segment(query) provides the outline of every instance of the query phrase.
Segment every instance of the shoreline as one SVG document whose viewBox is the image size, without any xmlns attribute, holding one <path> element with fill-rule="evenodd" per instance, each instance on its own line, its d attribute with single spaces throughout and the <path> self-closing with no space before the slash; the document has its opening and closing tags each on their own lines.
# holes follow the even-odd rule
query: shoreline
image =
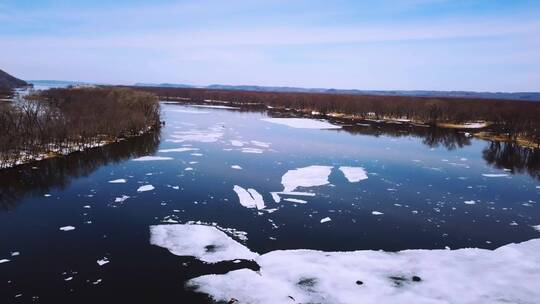
<svg viewBox="0 0 540 304">
<path fill-rule="evenodd" d="M 0 160 L 0 172 L 4 170 L 13 169 L 18 167 L 59 157 L 64 157 L 72 154 L 106 146 L 118 143 L 123 141 L 142 136 L 155 132 L 160 130 L 161 124 L 158 126 L 152 126 L 146 131 L 139 134 L 120 137 L 113 139 L 106 139 L 98 141 L 93 142 L 85 147 L 81 147 L 62 153 L 59 151 L 45 151 L 41 153 L 35 157 L 27 158 L 20 158 L 16 160 L 10 165 L 4 165 L 4 161 Z"/>
<path fill-rule="evenodd" d="M 246 103 L 218 100 L 205 100 L 201 102 L 196 102 L 189 98 L 165 96 L 158 96 L 161 102 L 172 104 L 191 105 L 203 104 L 210 105 L 222 105 L 239 106 L 247 108 L 256 108 L 281 111 L 291 113 L 300 113 L 314 119 L 328 118 L 345 123 L 351 123 L 363 125 L 384 124 L 392 124 L 409 125 L 417 127 L 452 129 L 463 132 L 467 136 L 490 141 L 501 142 L 509 142 L 514 143 L 522 147 L 534 149 L 540 149 L 540 144 L 530 139 L 519 137 L 515 140 L 510 139 L 502 134 L 497 134 L 488 129 L 494 123 L 486 121 L 480 121 L 465 123 L 461 123 L 443 122 L 432 124 L 421 121 L 399 118 L 369 118 L 343 113 L 329 113 L 325 114 L 309 109 L 299 109 L 269 106 L 259 103 Z"/>
</svg>

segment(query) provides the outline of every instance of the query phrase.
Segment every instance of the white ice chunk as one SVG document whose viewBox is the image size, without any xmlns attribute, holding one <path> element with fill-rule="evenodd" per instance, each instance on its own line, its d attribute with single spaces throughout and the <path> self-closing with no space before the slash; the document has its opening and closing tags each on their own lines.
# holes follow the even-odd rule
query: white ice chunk
<svg viewBox="0 0 540 304">
<path fill-rule="evenodd" d="M 295 203 L 306 204 L 307 202 L 308 201 L 298 199 L 290 198 L 285 198 L 284 201 L 292 202 Z"/>
<path fill-rule="evenodd" d="M 173 138 L 166 141 L 177 143 L 180 143 L 188 141 L 208 143 L 216 142 L 223 136 L 223 132 L 216 130 L 201 130 L 181 131 L 177 131 L 171 136 Z"/>
<path fill-rule="evenodd" d="M 104 258 L 97 260 L 97 264 L 100 266 L 102 266 L 110 262 L 107 257 L 104 257 Z"/>
<path fill-rule="evenodd" d="M 70 231 L 75 229 L 75 227 L 73 226 L 62 226 L 64 227 L 60 227 L 59 230 L 64 231 Z"/>
<path fill-rule="evenodd" d="M 328 252 L 309 250 L 283 250 L 273 251 L 255 258 L 260 270 L 256 272 L 248 269 L 242 269 L 219 275 L 205 275 L 191 280 L 187 283 L 199 292 L 207 293 L 216 301 L 229 301 L 233 296 L 240 303 L 258 303 L 262 304 L 287 303 L 310 303 L 335 303 L 346 304 L 369 303 L 536 303 L 540 295 L 538 284 L 540 277 L 538 270 L 540 266 L 540 238 L 522 243 L 506 245 L 495 250 L 476 249 L 472 248 L 453 250 L 408 250 L 397 252 L 386 252 L 380 251 Z M 183 239 L 192 240 L 191 244 L 186 241 L 182 255 L 201 247 L 199 237 L 202 233 L 195 232 L 190 235 L 178 237 Z M 226 260 L 233 260 L 242 256 L 230 255 Z M 198 251 L 189 255 L 197 256 L 204 255 Z"/>
<path fill-rule="evenodd" d="M 493 178 L 502 177 L 506 177 L 510 175 L 506 174 L 482 174 L 482 176 L 487 177 Z"/>
<path fill-rule="evenodd" d="M 125 183 L 127 182 L 126 179 L 115 179 L 117 180 L 112 180 L 108 182 L 111 183 L 115 183 L 113 184 L 121 183 Z"/>
<path fill-rule="evenodd" d="M 264 142 L 259 141 L 251 140 L 251 143 L 256 146 L 263 148 L 268 148 L 270 147 L 270 143 Z"/>
<path fill-rule="evenodd" d="M 0 259 L 0 264 L 10 262 L 10 260 L 8 259 Z"/>
<path fill-rule="evenodd" d="M 231 168 L 234 169 L 238 170 L 242 170 L 242 167 L 238 165 L 232 165 Z"/>
<path fill-rule="evenodd" d="M 187 114 L 207 114 L 210 112 L 196 110 L 180 109 L 176 109 L 174 110 L 168 110 L 168 112 L 184 113 Z"/>
<path fill-rule="evenodd" d="M 130 199 L 130 197 L 126 195 L 122 195 L 122 197 L 116 197 L 115 199 L 115 203 L 121 203 L 128 199 L 129 197 Z"/>
<path fill-rule="evenodd" d="M 191 148 L 181 147 L 183 148 L 178 148 L 164 149 L 158 150 L 158 152 L 163 153 L 181 152 L 194 151 L 200 150 L 197 148 Z"/>
<path fill-rule="evenodd" d="M 237 147 L 241 147 L 245 145 L 244 144 L 242 141 L 238 140 L 230 140 L 231 144 L 232 145 Z"/>
<path fill-rule="evenodd" d="M 141 157 L 133 159 L 132 161 L 159 161 L 168 160 L 172 160 L 174 159 L 170 157 L 152 156 L 143 156 L 145 157 Z"/>
<path fill-rule="evenodd" d="M 282 180 L 281 182 L 284 187 L 284 192 L 291 192 L 300 187 L 311 187 L 325 185 L 329 183 L 328 178 L 331 172 L 332 166 L 307 166 L 309 167 L 299 168 L 294 170 L 290 170 L 282 176 Z"/>
<path fill-rule="evenodd" d="M 256 208 L 260 210 L 265 208 L 265 204 L 262 195 L 260 195 L 256 190 L 249 188 L 251 189 L 245 189 L 237 185 L 235 185 L 233 189 L 236 193 L 238 195 L 239 199 L 241 205 L 247 208 Z"/>
<path fill-rule="evenodd" d="M 254 260 L 258 255 L 233 239 L 223 232 L 214 227 L 202 225 L 188 225 L 176 224 L 174 225 L 158 225 L 150 227 L 150 243 L 154 245 L 166 248 L 172 253 L 179 256 L 193 256 L 204 262 L 213 263 L 238 259 Z"/>
<path fill-rule="evenodd" d="M 473 205 L 477 203 L 473 200 L 468 200 L 463 202 L 466 204 L 471 205 Z"/>
<path fill-rule="evenodd" d="M 339 170 L 343 172 L 343 173 L 349 182 L 353 183 L 358 182 L 362 180 L 368 179 L 368 177 L 366 172 L 364 168 L 360 167 L 353 167 L 341 166 L 340 168 L 339 166 Z"/>
<path fill-rule="evenodd" d="M 383 215 L 384 213 L 377 211 L 372 211 L 372 215 L 378 216 L 379 215 Z"/>
<path fill-rule="evenodd" d="M 156 188 L 152 185 L 146 185 L 139 187 L 137 190 L 137 192 L 144 192 L 153 190 Z"/>
<path fill-rule="evenodd" d="M 326 217 L 322 219 L 321 218 L 320 223 L 325 223 L 331 221 L 331 218 L 330 217 Z"/>
<path fill-rule="evenodd" d="M 260 154 L 263 153 L 263 150 L 256 148 L 242 148 L 241 152 L 244 153 Z"/>
<path fill-rule="evenodd" d="M 237 107 L 226 106 L 220 105 L 191 105 L 189 106 L 195 107 L 206 108 L 223 109 L 240 109 Z"/>
<path fill-rule="evenodd" d="M 310 129 L 340 129 L 341 126 L 334 125 L 326 121 L 313 119 L 299 118 L 266 118 L 261 120 L 277 124 L 285 125 L 289 127 L 295 128 Z"/>
</svg>

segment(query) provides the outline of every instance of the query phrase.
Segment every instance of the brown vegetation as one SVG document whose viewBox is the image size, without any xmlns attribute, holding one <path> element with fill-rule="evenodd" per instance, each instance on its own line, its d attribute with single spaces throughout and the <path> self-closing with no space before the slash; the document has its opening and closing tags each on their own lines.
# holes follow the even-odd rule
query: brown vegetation
<svg viewBox="0 0 540 304">
<path fill-rule="evenodd" d="M 256 104 L 281 108 L 290 108 L 305 111 L 315 111 L 324 114 L 340 113 L 356 119 L 404 119 L 434 125 L 442 123 L 460 124 L 481 121 L 490 122 L 490 128 L 499 134 L 503 134 L 511 140 L 515 141 L 519 138 L 526 138 L 535 143 L 540 143 L 540 102 L 454 98 L 418 97 L 384 96 L 369 96 L 315 93 L 290 93 L 220 90 L 188 88 L 145 87 L 140 89 L 154 93 L 164 99 L 171 100 L 183 100 L 188 99 L 194 102 L 202 102 L 206 100 L 225 101 L 231 103 L 249 105 Z"/>
<path fill-rule="evenodd" d="M 66 154 L 72 152 L 99 145 L 122 138 L 141 134 L 159 125 L 159 104 L 157 98 L 152 94 L 124 88 L 71 88 L 69 89 L 51 89 L 37 94 L 24 97 L 18 97 L 11 103 L 4 102 L 0 104 L 0 162 L 0 167 L 8 167 L 12 165 L 34 159 L 42 158 L 53 153 Z"/>
</svg>

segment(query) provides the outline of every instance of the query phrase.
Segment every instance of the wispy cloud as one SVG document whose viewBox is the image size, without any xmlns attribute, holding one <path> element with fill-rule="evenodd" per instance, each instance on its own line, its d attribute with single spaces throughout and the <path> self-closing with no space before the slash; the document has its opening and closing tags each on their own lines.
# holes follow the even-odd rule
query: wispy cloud
<svg viewBox="0 0 540 304">
<path fill-rule="evenodd" d="M 71 5 L 43 5 L 30 9 L 5 4 L 0 0 L 0 39 L 2 45 L 0 65 L 27 78 L 58 78 L 94 81 L 133 82 L 139 81 L 205 83 L 241 83 L 375 89 L 467 89 L 490 90 L 539 90 L 540 46 L 537 38 L 540 33 L 540 22 L 534 13 L 540 6 L 530 5 L 525 2 L 511 6 L 498 0 L 406 0 L 397 2 L 385 0 L 361 2 L 338 0 L 333 3 L 301 0 L 292 2 L 281 0 L 248 1 L 234 0 L 226 2 L 206 0 L 133 5 L 78 3 Z"/>
</svg>

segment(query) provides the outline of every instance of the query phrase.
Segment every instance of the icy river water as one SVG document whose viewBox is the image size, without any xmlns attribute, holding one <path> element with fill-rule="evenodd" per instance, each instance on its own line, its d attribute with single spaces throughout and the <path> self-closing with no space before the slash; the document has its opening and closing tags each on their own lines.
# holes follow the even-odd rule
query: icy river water
<svg viewBox="0 0 540 304">
<path fill-rule="evenodd" d="M 443 133 L 422 129 L 410 133 L 398 125 L 390 129 L 367 125 L 348 126 L 301 118 L 277 118 L 277 113 L 245 111 L 239 109 L 164 104 L 162 110 L 165 125 L 160 132 L 100 148 L 0 172 L 0 303 L 211 303 L 210 295 L 219 301 L 237 297 L 241 303 L 265 302 L 279 296 L 279 288 L 287 288 L 287 303 L 303 303 L 297 298 L 305 296 L 314 303 L 347 303 L 353 296 L 340 298 L 330 295 L 316 275 L 302 277 L 290 287 L 279 280 L 255 282 L 248 276 L 279 261 L 276 250 L 311 249 L 316 253 L 323 251 L 365 251 L 372 255 L 378 250 L 395 252 L 410 249 L 438 249 L 450 252 L 460 248 L 482 248 L 485 255 L 502 246 L 540 238 L 540 159 L 538 151 L 478 140 L 458 132 Z M 394 287 L 421 279 L 409 279 L 414 273 L 396 269 L 396 277 L 386 273 Z M 287 257 L 292 251 L 281 251 L 283 264 L 300 265 L 299 256 Z M 238 269 L 247 277 L 225 277 L 204 275 L 225 274 Z M 351 278 L 351 288 L 369 287 L 370 283 Z M 428 270 L 418 266 L 423 282 L 429 283 Z M 262 295 L 262 285 L 276 293 Z M 503 295 L 520 300 L 523 294 Z M 323 271 L 330 278 L 333 269 L 329 267 Z M 263 298 L 243 295 L 247 291 Z"/>
</svg>

